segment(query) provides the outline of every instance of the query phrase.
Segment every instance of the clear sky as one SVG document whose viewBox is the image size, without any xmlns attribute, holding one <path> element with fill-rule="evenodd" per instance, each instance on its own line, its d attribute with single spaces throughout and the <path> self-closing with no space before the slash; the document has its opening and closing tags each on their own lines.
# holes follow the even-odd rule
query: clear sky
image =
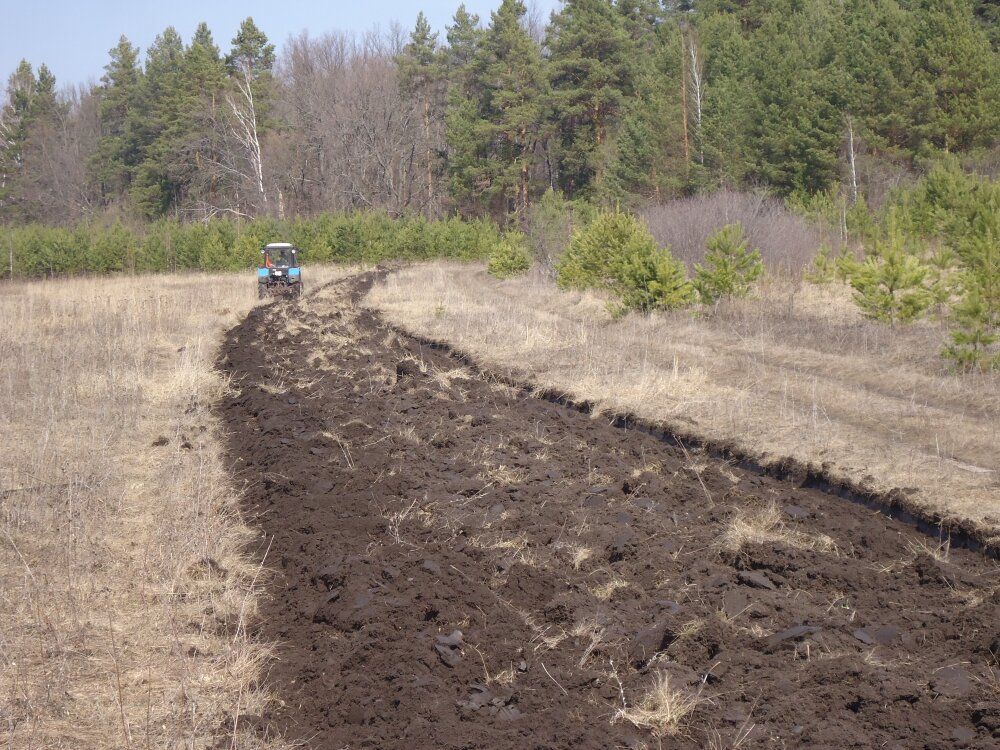
<svg viewBox="0 0 1000 750">
<path fill-rule="evenodd" d="M 172 24 L 187 43 L 199 22 L 206 21 L 220 49 L 226 53 L 241 21 L 249 15 L 280 51 L 286 39 L 307 29 L 313 37 L 329 31 L 363 31 L 376 26 L 386 28 L 395 20 L 409 30 L 421 9 L 437 31 L 448 25 L 462 0 L 420 0 L 414 4 L 397 0 L 314 1 L 292 0 L 169 0 L 152 3 L 133 0 L 39 0 L 30 1 L 0 0 L 0 100 L 5 99 L 6 81 L 22 59 L 27 59 L 36 70 L 44 62 L 55 74 L 58 87 L 98 81 L 109 58 L 108 53 L 123 33 L 143 54 L 156 35 Z M 498 7 L 500 0 L 464 0 L 467 8 L 488 23 L 490 11 Z M 533 0 L 547 20 L 549 12 L 559 6 L 558 0 Z"/>
</svg>

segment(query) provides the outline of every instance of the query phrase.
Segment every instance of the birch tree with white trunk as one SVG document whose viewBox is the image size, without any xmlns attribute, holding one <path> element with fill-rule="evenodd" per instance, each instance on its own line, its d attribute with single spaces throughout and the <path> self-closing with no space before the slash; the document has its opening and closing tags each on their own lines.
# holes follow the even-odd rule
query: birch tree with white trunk
<svg viewBox="0 0 1000 750">
<path fill-rule="evenodd" d="M 242 66 L 234 78 L 235 90 L 227 94 L 227 102 L 233 116 L 230 125 L 230 134 L 245 160 L 246 168 L 243 178 L 253 186 L 262 208 L 266 211 L 268 201 L 264 181 L 263 157 L 258 122 L 258 114 L 249 66 Z"/>
</svg>

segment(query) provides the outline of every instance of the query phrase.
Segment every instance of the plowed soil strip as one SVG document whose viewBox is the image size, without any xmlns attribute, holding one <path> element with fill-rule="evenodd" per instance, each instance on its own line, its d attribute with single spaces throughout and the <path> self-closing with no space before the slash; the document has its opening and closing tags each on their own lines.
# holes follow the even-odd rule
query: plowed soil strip
<svg viewBox="0 0 1000 750">
<path fill-rule="evenodd" d="M 271 595 L 261 622 L 262 636 L 280 644 L 270 683 L 282 700 L 271 715 L 246 720 L 316 748 L 373 748 L 846 747 L 996 747 L 1000 737 L 1000 598 L 996 563 L 964 550 L 948 550 L 910 528 L 844 501 L 718 463 L 475 376 L 446 355 L 400 336 L 355 303 L 368 278 L 330 286 L 307 301 L 257 309 L 228 338 L 222 359 L 239 392 L 222 405 L 234 467 L 247 484 L 246 505 L 270 541 Z"/>
</svg>

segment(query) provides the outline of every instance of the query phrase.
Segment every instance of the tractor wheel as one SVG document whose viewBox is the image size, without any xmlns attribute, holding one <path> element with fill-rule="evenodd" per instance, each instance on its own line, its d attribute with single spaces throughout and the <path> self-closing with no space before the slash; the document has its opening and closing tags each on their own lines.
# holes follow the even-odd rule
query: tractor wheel
<svg viewBox="0 0 1000 750">
<path fill-rule="evenodd" d="M 268 288 L 267 284 L 258 284 L 258 299 L 266 299 L 269 295 Z"/>
</svg>

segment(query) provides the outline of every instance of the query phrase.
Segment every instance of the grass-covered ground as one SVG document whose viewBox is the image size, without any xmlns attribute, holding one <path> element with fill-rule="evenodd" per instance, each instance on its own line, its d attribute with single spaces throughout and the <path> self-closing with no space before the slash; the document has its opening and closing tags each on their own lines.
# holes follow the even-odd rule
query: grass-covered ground
<svg viewBox="0 0 1000 750">
<path fill-rule="evenodd" d="M 258 685 L 268 663 L 268 648 L 247 636 L 246 624 L 255 611 L 263 580 L 258 576 L 268 541 L 243 523 L 234 489 L 223 466 L 219 427 L 211 406 L 229 386 L 214 367 L 220 337 L 258 302 L 252 273 L 125 277 L 0 284 L 0 491 L 0 714 L 9 747 L 46 748 L 205 747 L 227 732 L 240 715 L 258 713 L 266 697 Z M 310 269 L 308 283 L 314 286 L 339 271 Z"/>
</svg>

